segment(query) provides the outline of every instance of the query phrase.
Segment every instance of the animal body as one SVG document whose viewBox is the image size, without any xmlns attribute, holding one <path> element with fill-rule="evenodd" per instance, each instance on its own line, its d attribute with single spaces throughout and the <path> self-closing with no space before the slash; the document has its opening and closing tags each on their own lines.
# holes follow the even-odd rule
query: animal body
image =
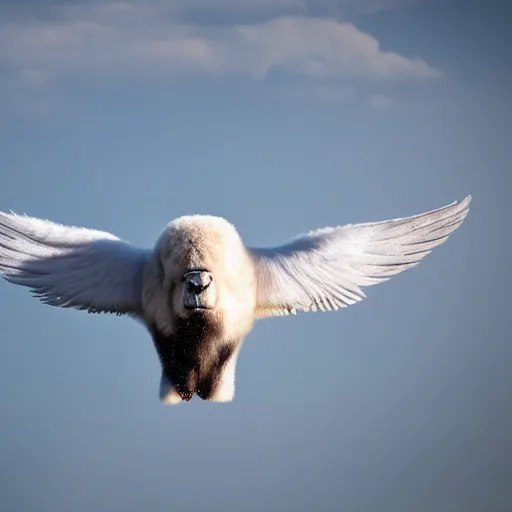
<svg viewBox="0 0 512 512">
<path fill-rule="evenodd" d="M 219 217 L 197 215 L 180 217 L 168 224 L 152 249 L 140 249 L 106 232 L 60 225 L 46 220 L 0 212 L 0 272 L 7 281 L 29 288 L 38 299 L 48 305 L 85 310 L 96 313 L 126 314 L 141 320 L 150 333 L 162 367 L 160 398 L 164 403 L 173 404 L 190 400 L 195 393 L 204 400 L 226 402 L 234 399 L 236 361 L 244 340 L 257 318 L 293 314 L 298 311 L 335 310 L 358 302 L 365 298 L 363 287 L 377 284 L 415 265 L 435 247 L 444 242 L 466 217 L 471 199 L 468 195 L 464 200 L 412 217 L 320 229 L 297 237 L 279 247 L 257 248 L 246 246 L 232 224 Z"/>
</svg>

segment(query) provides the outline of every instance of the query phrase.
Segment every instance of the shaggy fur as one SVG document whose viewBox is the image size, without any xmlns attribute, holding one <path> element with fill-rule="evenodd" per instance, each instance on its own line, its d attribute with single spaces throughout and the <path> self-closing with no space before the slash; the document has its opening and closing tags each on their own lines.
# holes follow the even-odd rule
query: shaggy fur
<svg viewBox="0 0 512 512">
<path fill-rule="evenodd" d="M 106 232 L 60 225 L 52 222 L 20 215 L 0 213 L 0 271 L 6 280 L 29 288 L 42 302 L 54 306 L 129 315 L 142 321 L 151 335 L 162 369 L 159 398 L 165 403 L 172 404 L 190 400 L 194 394 L 205 400 L 224 402 L 234 400 L 237 359 L 244 340 L 257 318 L 315 310 L 334 310 L 362 301 L 365 296 L 362 288 L 379 283 L 415 265 L 460 226 L 469 211 L 470 196 L 462 201 L 412 217 L 372 223 L 348 225 L 318 230 L 295 238 L 282 246 L 271 248 L 252 248 L 245 246 L 235 228 L 224 219 L 210 216 L 187 216 L 176 219 L 167 226 L 153 248 L 149 250 L 139 249 Z"/>
<path fill-rule="evenodd" d="M 252 327 L 256 305 L 256 291 L 255 276 L 250 257 L 234 227 L 223 219 L 207 216 L 189 216 L 180 218 L 169 224 L 157 243 L 152 257 L 145 266 L 142 291 L 143 317 L 151 332 L 163 369 L 160 397 L 166 404 L 179 402 L 177 395 L 188 401 L 195 392 L 203 399 L 214 401 L 231 401 L 234 396 L 234 375 L 237 356 L 243 340 Z M 214 273 L 214 281 L 207 291 L 211 310 L 197 312 L 185 310 L 183 306 L 183 287 L 180 283 L 181 277 L 189 269 L 205 269 Z"/>
</svg>

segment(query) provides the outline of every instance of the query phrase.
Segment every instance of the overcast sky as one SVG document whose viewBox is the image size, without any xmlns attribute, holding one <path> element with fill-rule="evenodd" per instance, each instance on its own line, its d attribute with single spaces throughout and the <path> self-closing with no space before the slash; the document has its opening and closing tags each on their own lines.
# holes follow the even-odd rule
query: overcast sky
<svg viewBox="0 0 512 512">
<path fill-rule="evenodd" d="M 229 511 L 422 512 L 504 512 L 512 509 L 512 322 L 509 308 L 510 270 L 512 79 L 510 11 L 496 2 L 388 0 L 129 0 L 125 2 L 19 0 L 0 4 L 0 208 L 111 232 L 134 243 L 151 247 L 167 222 L 182 214 L 207 213 L 228 217 L 249 245 L 273 245 L 315 227 L 402 217 L 432 209 L 473 194 L 472 210 L 462 227 L 415 268 L 369 290 L 364 302 L 335 313 L 310 313 L 258 322 L 238 358 L 236 400 L 230 404 L 209 404 L 197 398 L 174 408 L 159 403 L 160 366 L 149 336 L 134 320 L 53 308 L 39 304 L 26 290 L 0 281 L 0 509 L 11 512 L 174 511 L 224 510 Z"/>
</svg>

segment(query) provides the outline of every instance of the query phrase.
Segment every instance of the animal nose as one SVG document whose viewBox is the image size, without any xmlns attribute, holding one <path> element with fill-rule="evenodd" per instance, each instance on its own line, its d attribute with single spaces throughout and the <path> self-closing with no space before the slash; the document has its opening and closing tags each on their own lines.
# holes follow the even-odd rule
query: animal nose
<svg viewBox="0 0 512 512">
<path fill-rule="evenodd" d="M 213 279 L 210 273 L 206 271 L 191 271 L 186 273 L 184 277 L 186 284 L 186 288 L 188 292 L 193 294 L 198 295 L 208 288 L 211 283 Z"/>
</svg>

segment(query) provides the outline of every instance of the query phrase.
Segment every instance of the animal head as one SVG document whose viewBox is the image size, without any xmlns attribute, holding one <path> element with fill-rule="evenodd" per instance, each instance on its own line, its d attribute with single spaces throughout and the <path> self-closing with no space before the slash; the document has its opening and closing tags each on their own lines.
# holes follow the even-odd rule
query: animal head
<svg viewBox="0 0 512 512">
<path fill-rule="evenodd" d="M 211 216 L 194 215 L 181 217 L 171 222 L 162 233 L 155 247 L 153 256 L 146 268 L 143 295 L 143 303 L 146 316 L 149 321 L 154 321 L 159 328 L 169 334 L 175 330 L 178 319 L 187 319 L 200 312 L 223 327 L 223 334 L 234 338 L 239 336 L 253 320 L 256 296 L 254 268 L 247 250 L 234 226 L 223 218 Z"/>
</svg>

